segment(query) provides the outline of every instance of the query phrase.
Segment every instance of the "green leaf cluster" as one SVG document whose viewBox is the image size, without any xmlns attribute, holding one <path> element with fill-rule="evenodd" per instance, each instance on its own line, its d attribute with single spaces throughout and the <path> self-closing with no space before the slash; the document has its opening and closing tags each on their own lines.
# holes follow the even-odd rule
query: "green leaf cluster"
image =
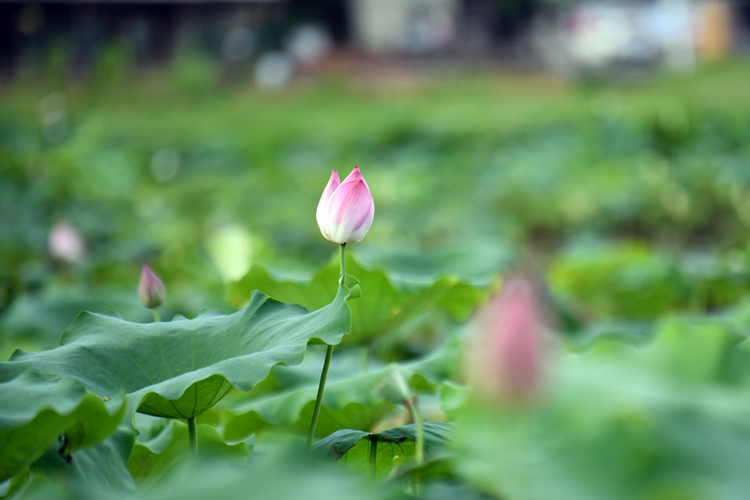
<svg viewBox="0 0 750 500">
<path fill-rule="evenodd" d="M 366 291 L 357 301 L 351 302 L 352 318 L 352 332 L 344 338 L 344 345 L 363 344 L 394 330 L 416 316 L 436 308 L 444 310 L 456 320 L 464 320 L 486 295 L 486 288 L 494 274 L 485 272 L 483 286 L 478 286 L 458 278 L 445 275 L 435 275 L 435 268 L 445 270 L 446 266 L 442 262 L 432 267 L 433 274 L 418 273 L 422 279 L 399 279 L 380 269 L 371 270 L 362 266 L 350 252 L 346 254 L 348 274 L 356 276 L 359 281 L 366 284 Z M 330 283 L 336 280 L 339 273 L 337 259 L 332 259 L 327 265 L 319 269 L 310 277 L 292 281 L 275 277 L 260 265 L 254 265 L 242 279 L 229 285 L 228 292 L 229 302 L 236 306 L 244 305 L 249 299 L 253 290 L 259 290 L 283 302 L 299 303 L 310 310 L 316 310 L 334 299 Z"/>
</svg>

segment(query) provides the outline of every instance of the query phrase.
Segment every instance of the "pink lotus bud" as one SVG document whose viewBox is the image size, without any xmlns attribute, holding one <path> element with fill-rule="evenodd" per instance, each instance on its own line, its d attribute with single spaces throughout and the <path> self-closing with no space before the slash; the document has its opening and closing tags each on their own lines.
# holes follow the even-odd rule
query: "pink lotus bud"
<svg viewBox="0 0 750 500">
<path fill-rule="evenodd" d="M 481 332 L 474 350 L 469 368 L 473 377 L 473 382 L 480 394 L 491 400 L 517 403 L 525 401 L 535 394 L 542 382 L 546 350 L 543 334 L 545 327 L 544 316 L 536 299 L 532 285 L 523 278 L 508 278 L 499 294 L 492 298 L 486 307 L 480 321 Z"/>
<path fill-rule="evenodd" d="M 162 303 L 165 295 L 165 288 L 162 282 L 156 274 L 151 269 L 148 265 L 144 263 L 142 269 L 138 290 L 139 298 L 146 307 L 152 309 L 159 307 Z"/>
<path fill-rule="evenodd" d="M 62 221 L 57 223 L 52 227 L 48 236 L 48 251 L 53 258 L 72 264 L 76 264 L 82 262 L 85 256 L 85 243 L 79 231 L 67 221 Z"/>
<path fill-rule="evenodd" d="M 321 232 L 325 238 L 336 243 L 358 242 L 363 239 L 372 224 L 374 215 L 374 203 L 368 186 L 357 166 L 348 177 L 340 184 L 338 173 L 334 170 L 318 204 L 316 218 Z"/>
</svg>

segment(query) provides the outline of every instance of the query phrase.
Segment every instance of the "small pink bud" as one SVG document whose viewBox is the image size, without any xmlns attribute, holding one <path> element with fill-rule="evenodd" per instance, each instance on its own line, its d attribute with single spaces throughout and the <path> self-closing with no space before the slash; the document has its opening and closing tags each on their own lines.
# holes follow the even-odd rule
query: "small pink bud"
<svg viewBox="0 0 750 500">
<path fill-rule="evenodd" d="M 356 166 L 348 177 L 340 184 L 337 171 L 333 170 L 332 174 L 319 202 L 316 213 L 316 218 L 321 232 L 325 238 L 336 243 L 358 242 L 362 240 L 371 226 L 374 218 L 374 204 L 369 187 Z"/>
<path fill-rule="evenodd" d="M 545 320 L 534 293 L 533 286 L 525 279 L 516 277 L 507 279 L 502 288 L 501 292 L 492 298 L 483 312 L 480 322 L 481 331 L 476 343 L 469 368 L 476 388 L 480 395 L 492 400 L 519 403 L 527 400 L 536 393 L 542 383 L 546 350 L 544 339 Z"/>
<path fill-rule="evenodd" d="M 85 254 L 85 242 L 79 231 L 67 221 L 62 221 L 57 223 L 52 227 L 48 236 L 48 251 L 53 258 L 72 264 L 77 264 L 83 261 Z"/>
<path fill-rule="evenodd" d="M 165 288 L 162 282 L 156 274 L 151 269 L 148 265 L 144 263 L 142 269 L 138 290 L 138 294 L 140 299 L 145 306 L 152 309 L 159 307 L 163 302 L 165 295 Z"/>
</svg>

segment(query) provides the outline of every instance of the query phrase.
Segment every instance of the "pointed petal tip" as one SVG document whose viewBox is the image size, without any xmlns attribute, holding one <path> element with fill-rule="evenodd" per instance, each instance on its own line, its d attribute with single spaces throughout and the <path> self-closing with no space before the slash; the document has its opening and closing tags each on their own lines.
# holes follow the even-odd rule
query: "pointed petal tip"
<svg viewBox="0 0 750 500">
<path fill-rule="evenodd" d="M 343 180 L 344 183 L 351 182 L 358 180 L 364 180 L 364 178 L 361 173 L 358 166 L 355 166 L 354 168 L 344 181 Z"/>
<path fill-rule="evenodd" d="M 336 169 L 333 169 L 329 180 L 329 185 L 338 186 L 340 183 L 340 178 L 339 174 Z"/>
</svg>

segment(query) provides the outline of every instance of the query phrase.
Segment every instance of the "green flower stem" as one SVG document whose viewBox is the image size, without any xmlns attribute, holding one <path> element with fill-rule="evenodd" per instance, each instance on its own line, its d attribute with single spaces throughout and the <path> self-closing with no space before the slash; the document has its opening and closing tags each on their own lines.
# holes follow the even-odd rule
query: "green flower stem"
<svg viewBox="0 0 750 500">
<path fill-rule="evenodd" d="M 327 376 L 333 351 L 333 345 L 329 345 L 327 349 L 326 355 L 323 368 L 321 375 L 316 399 L 307 440 L 307 446 L 311 449 L 319 416 Z M 342 243 L 339 248 L 340 266 L 341 273 L 339 282 L 342 286 L 345 281 L 346 274 L 345 243 Z"/>
<path fill-rule="evenodd" d="M 340 273 L 341 271 L 339 283 L 343 285 L 345 283 L 346 273 L 345 247 L 346 243 L 341 244 L 339 249 L 340 267 Z"/>
<path fill-rule="evenodd" d="M 423 422 L 419 411 L 414 402 L 409 402 L 407 406 L 411 413 L 416 429 L 416 444 L 415 457 L 417 466 L 424 464 L 424 445 Z"/>
<path fill-rule="evenodd" d="M 197 455 L 198 446 L 197 437 L 197 426 L 195 420 L 195 416 L 187 419 L 189 435 L 190 451 L 193 456 Z"/>
<path fill-rule="evenodd" d="M 155 322 L 160 322 L 160 316 L 157 308 L 153 308 L 152 310 Z"/>
</svg>

